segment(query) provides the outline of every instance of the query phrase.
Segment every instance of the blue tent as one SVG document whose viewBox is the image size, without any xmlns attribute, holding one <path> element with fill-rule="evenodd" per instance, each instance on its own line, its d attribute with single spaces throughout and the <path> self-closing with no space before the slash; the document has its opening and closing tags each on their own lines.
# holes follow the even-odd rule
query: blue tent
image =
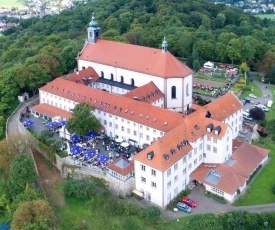
<svg viewBox="0 0 275 230">
<path fill-rule="evenodd" d="M 79 146 L 72 146 L 70 150 L 71 153 L 76 154 L 80 153 L 82 150 L 83 149 Z"/>
<path fill-rule="evenodd" d="M 104 163 L 108 161 L 109 157 L 106 155 L 101 155 L 99 156 L 98 156 L 97 160 L 101 162 L 102 163 Z"/>
<path fill-rule="evenodd" d="M 59 125 L 55 122 L 51 122 L 45 125 L 47 126 L 45 127 L 50 128 L 54 128 L 58 126 Z"/>
<path fill-rule="evenodd" d="M 94 150 L 88 150 L 84 152 L 84 156 L 90 157 L 90 158 L 94 157 L 96 153 L 95 152 Z"/>
<path fill-rule="evenodd" d="M 34 121 L 30 120 L 26 120 L 26 122 L 25 120 L 23 124 L 25 127 L 30 126 L 34 124 Z"/>
<path fill-rule="evenodd" d="M 77 142 L 82 141 L 82 138 L 77 136 L 78 135 L 73 135 L 71 138 L 71 139 L 73 142 Z"/>
<path fill-rule="evenodd" d="M 92 132 L 88 132 L 86 135 L 86 137 L 90 137 L 91 138 L 96 136 L 96 133 L 91 131 Z"/>
<path fill-rule="evenodd" d="M 66 125 L 67 121 L 63 120 L 59 122 L 59 125 L 64 126 Z"/>
</svg>

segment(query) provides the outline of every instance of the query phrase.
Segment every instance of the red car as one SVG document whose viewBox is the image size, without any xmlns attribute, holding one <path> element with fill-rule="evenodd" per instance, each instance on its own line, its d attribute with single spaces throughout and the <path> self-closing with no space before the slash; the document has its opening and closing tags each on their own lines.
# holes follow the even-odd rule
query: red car
<svg viewBox="0 0 275 230">
<path fill-rule="evenodd" d="M 189 207 L 193 207 L 193 208 L 197 206 L 197 205 L 196 201 L 192 200 L 187 197 L 182 198 L 182 201 L 181 202 L 189 206 Z"/>
</svg>

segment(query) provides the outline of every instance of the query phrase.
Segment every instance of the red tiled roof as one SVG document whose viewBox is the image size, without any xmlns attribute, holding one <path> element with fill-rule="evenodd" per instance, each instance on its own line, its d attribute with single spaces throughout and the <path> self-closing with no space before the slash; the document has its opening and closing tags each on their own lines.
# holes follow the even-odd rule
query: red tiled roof
<svg viewBox="0 0 275 230">
<path fill-rule="evenodd" d="M 39 104 L 32 107 L 31 110 L 47 116 L 52 118 L 56 116 L 61 116 L 63 118 L 67 119 L 72 118 L 72 114 L 69 112 L 56 107 L 52 106 L 51 105 L 42 103 L 43 104 Z"/>
<path fill-rule="evenodd" d="M 89 67 L 90 68 L 85 69 L 75 72 L 59 77 L 73 82 L 75 82 L 79 81 L 79 84 L 87 85 L 87 80 L 85 80 L 86 76 L 88 78 L 92 78 L 92 80 L 88 79 L 89 82 L 94 82 L 98 80 L 99 78 L 98 74 L 96 72 L 93 68 Z"/>
<path fill-rule="evenodd" d="M 214 164 L 206 164 L 204 163 L 196 169 L 191 175 L 192 178 L 197 180 L 205 184 L 207 184 L 220 190 L 229 194 L 234 194 L 238 188 L 243 186 L 246 182 L 246 178 L 236 174 L 226 163 L 218 165 L 216 163 L 216 166 L 217 167 L 204 167 L 207 165 L 213 165 L 215 166 Z M 205 179 L 210 170 L 214 170 L 218 172 L 221 176 L 217 184 L 212 183 Z"/>
<path fill-rule="evenodd" d="M 86 43 L 78 59 L 107 65 L 150 75 L 165 78 L 182 78 L 193 74 L 193 71 L 182 63 L 176 58 L 168 51 L 163 54 L 161 49 L 152 48 L 118 42 L 111 41 L 98 39 L 95 44 Z"/>
<path fill-rule="evenodd" d="M 269 154 L 270 150 L 266 149 L 256 146 L 250 144 L 246 142 L 243 142 L 243 143 L 239 148 L 234 151 L 231 157 L 233 159 L 237 161 L 230 167 L 236 172 L 236 173 L 248 179 L 249 177 L 256 168 L 265 157 Z"/>
<path fill-rule="evenodd" d="M 119 158 L 112 163 L 107 166 L 107 168 L 115 172 L 116 172 L 121 175 L 124 176 L 128 175 L 130 172 L 134 172 L 134 165 L 133 161 L 130 161 L 127 159 L 121 157 Z M 117 166 L 116 163 L 117 163 L 122 160 L 122 159 L 130 164 L 127 167 L 123 168 Z"/>
<path fill-rule="evenodd" d="M 58 78 L 44 86 L 39 89 L 40 91 L 44 91 L 79 103 L 84 102 L 89 103 L 93 106 L 102 111 L 130 120 L 135 121 L 140 124 L 150 127 L 154 128 L 161 131 L 168 132 L 182 123 L 184 119 L 184 115 L 162 108 L 154 106 L 125 97 L 113 94 L 100 90 L 83 85 L 63 79 Z"/>
<path fill-rule="evenodd" d="M 223 121 L 224 120 L 233 114 L 237 111 L 241 109 L 243 106 L 235 95 L 231 92 L 230 92 L 204 106 L 204 108 L 210 112 L 212 116 L 212 118 L 219 121 Z"/>
<path fill-rule="evenodd" d="M 143 102 L 150 104 L 155 101 L 163 97 L 164 97 L 164 95 L 153 82 L 150 82 L 146 84 L 133 90 L 132 90 L 122 96 L 127 97 L 132 99 L 135 97 L 142 101 Z M 156 93 L 156 90 L 159 90 L 159 93 Z M 145 101 L 144 99 L 145 96 Z"/>
<path fill-rule="evenodd" d="M 233 194 L 239 187 L 244 185 L 244 184 L 249 178 L 252 173 L 258 166 L 264 158 L 268 155 L 270 151 L 268 149 L 264 149 L 257 146 L 251 145 L 247 142 L 243 142 L 237 150 L 232 154 L 231 159 L 236 160 L 230 167 L 226 162 L 215 167 L 205 167 L 205 165 L 213 165 L 211 164 L 203 164 L 192 173 L 191 177 L 203 183 L 208 184 L 216 188 L 229 194 Z M 210 170 L 214 170 L 220 173 L 221 177 L 217 184 L 214 184 L 206 180 L 205 179 L 207 175 Z"/>
</svg>

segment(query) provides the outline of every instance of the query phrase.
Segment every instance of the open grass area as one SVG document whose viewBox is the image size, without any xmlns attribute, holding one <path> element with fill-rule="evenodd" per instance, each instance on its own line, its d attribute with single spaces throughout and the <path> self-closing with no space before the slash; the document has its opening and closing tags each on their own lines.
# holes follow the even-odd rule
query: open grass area
<svg viewBox="0 0 275 230">
<path fill-rule="evenodd" d="M 275 20 L 275 14 L 258 14 L 254 16 L 258 17 L 262 19 L 267 18 L 268 19 Z"/>
<path fill-rule="evenodd" d="M 252 83 L 253 85 L 253 91 L 249 90 L 250 91 L 246 91 L 242 94 L 241 94 L 239 98 L 242 99 L 248 97 L 249 94 L 253 94 L 258 97 L 262 97 L 263 95 L 261 89 L 255 84 L 251 82 L 250 82 L 248 86 L 251 90 L 252 88 Z"/>
<path fill-rule="evenodd" d="M 24 6 L 21 2 L 20 2 L 17 0 L 0 0 L 0 4 L 1 8 L 5 7 L 4 8 L 12 9 L 13 7 L 18 9 L 19 10 L 25 7 Z"/>
</svg>

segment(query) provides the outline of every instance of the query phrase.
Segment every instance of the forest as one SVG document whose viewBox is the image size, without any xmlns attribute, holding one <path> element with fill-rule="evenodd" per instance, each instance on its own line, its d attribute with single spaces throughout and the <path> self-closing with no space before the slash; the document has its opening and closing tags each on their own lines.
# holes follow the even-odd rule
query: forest
<svg viewBox="0 0 275 230">
<path fill-rule="evenodd" d="M 3 136 L 5 119 L 18 104 L 17 96 L 22 93 L 27 92 L 31 95 L 38 93 L 38 88 L 55 78 L 73 71 L 76 67 L 76 54 L 81 51 L 87 36 L 87 28 L 93 12 L 101 29 L 101 38 L 145 46 L 160 48 L 164 35 L 168 43 L 168 50 L 176 56 L 185 60 L 186 64 L 192 68 L 194 63 L 202 65 L 204 61 L 208 61 L 238 64 L 246 62 L 250 69 L 265 72 L 271 83 L 275 81 L 275 39 L 275 23 L 266 19 L 262 20 L 235 8 L 223 5 L 219 5 L 201 0 L 154 0 L 150 1 L 144 0 L 120 0 L 116 1 L 108 0 L 97 0 L 84 4 L 79 4 L 72 9 L 64 11 L 58 15 L 48 15 L 43 18 L 36 17 L 20 21 L 18 26 L 4 32 L 4 36 L 0 36 L 0 136 Z"/>
</svg>

